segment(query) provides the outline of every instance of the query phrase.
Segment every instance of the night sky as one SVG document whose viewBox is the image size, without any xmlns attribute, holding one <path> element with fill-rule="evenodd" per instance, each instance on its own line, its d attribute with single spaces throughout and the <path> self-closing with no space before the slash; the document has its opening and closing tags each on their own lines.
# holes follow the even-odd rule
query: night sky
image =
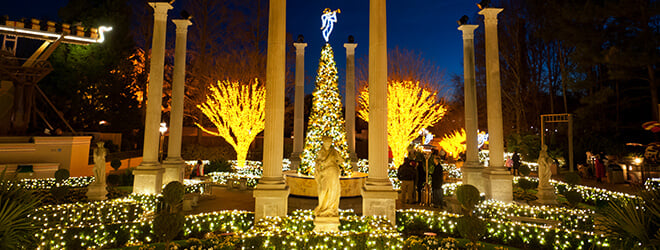
<svg viewBox="0 0 660 250">
<path fill-rule="evenodd" d="M 462 15 L 467 15 L 471 18 L 470 23 L 475 23 L 478 10 L 476 1 L 454 0 L 409 0 L 405 1 L 389 0 L 387 4 L 388 24 L 388 48 L 397 47 L 421 52 L 423 57 L 434 62 L 446 71 L 447 80 L 451 74 L 462 74 L 462 38 L 456 22 Z M 308 45 L 306 49 L 306 73 L 309 79 L 314 76 L 318 66 L 318 59 L 324 42 L 320 30 L 321 25 L 320 16 L 324 8 L 341 9 L 335 28 L 330 38 L 330 42 L 333 47 L 340 74 L 340 83 L 344 82 L 343 78 L 345 67 L 345 50 L 342 45 L 347 41 L 348 35 L 353 35 L 358 45 L 356 49 L 356 57 L 367 59 L 368 49 L 369 0 L 318 0 L 314 1 L 306 0 L 287 0 L 287 32 L 291 33 L 295 39 L 299 33 L 305 37 L 305 41 Z M 66 5 L 67 1 L 30 0 L 32 1 L 15 1 L 3 4 L 0 14 L 7 15 L 12 19 L 29 18 L 46 18 L 57 21 L 57 10 L 62 6 Z M 312 92 L 313 84 L 306 82 L 306 92 Z M 174 2 L 175 9 L 181 5 L 183 0 Z M 171 12 L 170 15 L 178 15 Z"/>
</svg>

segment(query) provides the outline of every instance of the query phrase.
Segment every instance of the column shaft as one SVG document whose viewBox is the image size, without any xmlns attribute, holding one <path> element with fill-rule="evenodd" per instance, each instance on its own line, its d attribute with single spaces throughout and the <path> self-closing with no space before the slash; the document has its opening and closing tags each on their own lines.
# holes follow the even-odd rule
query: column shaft
<svg viewBox="0 0 660 250">
<path fill-rule="evenodd" d="M 284 119 L 285 106 L 284 104 L 285 90 L 285 54 L 286 32 L 286 0 L 270 0 L 270 12 L 269 23 L 267 57 L 267 63 L 265 113 L 265 118 L 263 164 L 263 177 L 261 181 L 265 183 L 274 183 L 283 184 L 284 182 L 282 175 L 283 139 Z"/>
<path fill-rule="evenodd" d="M 267 58 L 265 114 L 265 122 L 263 154 L 263 176 L 253 193 L 255 200 L 255 221 L 268 216 L 286 216 L 287 211 L 289 190 L 284 181 L 282 170 L 283 148 L 285 83 L 285 55 L 286 33 L 286 0 L 270 0 L 268 41 Z"/>
<path fill-rule="evenodd" d="M 154 9 L 154 27 L 152 41 L 151 57 L 147 95 L 145 126 L 144 136 L 143 159 L 142 166 L 154 166 L 158 165 L 159 140 L 159 130 L 161 118 L 162 91 L 164 74 L 164 65 L 167 19 L 167 11 L 173 7 L 167 3 L 161 2 L 149 3 Z"/>
<path fill-rule="evenodd" d="M 370 0 L 370 7 L 369 54 L 369 134 L 369 175 L 367 181 L 367 185 L 390 185 L 387 173 L 388 169 L 388 157 L 387 124 L 388 115 L 387 106 L 387 50 L 386 17 L 386 0 Z"/>
<path fill-rule="evenodd" d="M 387 63 L 386 0 L 370 0 L 369 63 L 369 133 L 369 174 L 362 192 L 363 216 L 384 216 L 396 225 L 395 205 L 398 194 L 393 189 L 388 177 L 388 154 L 387 125 L 388 115 L 387 108 Z"/>
<path fill-rule="evenodd" d="M 355 48 L 357 47 L 357 43 L 345 43 L 344 46 L 346 49 L 346 86 L 345 107 L 346 135 L 350 159 L 352 164 L 357 163 L 357 157 L 355 149 L 355 120 L 356 96 L 355 73 Z"/>
<path fill-rule="evenodd" d="M 490 160 L 489 165 L 491 167 L 504 169 L 504 161 L 503 157 L 504 149 L 502 110 L 499 56 L 498 44 L 497 15 L 503 9 L 495 8 L 486 8 L 478 13 L 484 15 L 485 31 L 485 45 L 487 92 L 488 131 L 489 135 L 489 156 Z"/>
<path fill-rule="evenodd" d="M 163 182 L 168 183 L 172 181 L 176 181 L 183 182 L 184 174 L 184 162 L 181 157 L 182 135 L 184 107 L 185 83 L 186 58 L 187 36 L 188 26 L 192 24 L 188 19 L 178 19 L 173 21 L 176 26 L 176 36 L 172 91 L 172 102 L 170 118 L 169 138 L 168 149 L 168 156 L 164 163 L 165 171 Z"/>
<path fill-rule="evenodd" d="M 291 159 L 293 170 L 297 170 L 300 163 L 300 155 L 303 149 L 304 137 L 304 82 L 305 72 L 304 68 L 305 62 L 304 60 L 306 43 L 294 43 L 296 50 L 295 92 L 294 113 L 294 133 L 293 148 L 291 156 Z"/>
<path fill-rule="evenodd" d="M 482 192 L 484 191 L 482 173 L 483 168 L 480 164 L 478 158 L 478 120 L 477 99 L 475 71 L 474 36 L 474 31 L 479 25 L 471 25 L 464 24 L 457 28 L 462 31 L 463 35 L 464 67 L 464 111 L 466 135 L 466 161 L 463 170 L 463 175 L 464 183 L 472 185 L 476 187 Z"/>
<path fill-rule="evenodd" d="M 511 202 L 513 198 L 512 191 L 512 176 L 505 167 L 503 157 L 504 147 L 502 111 L 500 76 L 497 25 L 497 14 L 503 10 L 499 8 L 485 8 L 478 13 L 484 15 L 485 31 L 485 49 L 487 81 L 487 102 L 489 142 L 489 154 L 490 160 L 489 165 L 489 169 L 485 171 L 483 176 L 487 181 L 484 183 L 487 197 L 505 202 Z"/>
<path fill-rule="evenodd" d="M 167 19 L 167 11 L 173 7 L 165 2 L 150 2 L 149 4 L 154 10 L 154 20 L 149 78 L 147 92 L 146 111 L 144 135 L 143 160 L 136 170 L 133 171 L 134 177 L 134 183 L 133 192 L 138 193 L 155 194 L 160 193 L 162 186 L 162 178 L 163 170 L 160 165 L 158 157 L 160 142 L 160 135 L 159 130 L 161 118 L 161 112 L 164 65 Z"/>
</svg>

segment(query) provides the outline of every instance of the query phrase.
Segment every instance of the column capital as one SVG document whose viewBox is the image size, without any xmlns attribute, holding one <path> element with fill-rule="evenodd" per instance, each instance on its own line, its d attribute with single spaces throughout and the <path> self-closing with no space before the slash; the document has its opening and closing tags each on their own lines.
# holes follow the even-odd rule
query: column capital
<svg viewBox="0 0 660 250">
<path fill-rule="evenodd" d="M 157 20 L 167 19 L 167 11 L 173 8 L 173 6 L 166 2 L 149 2 L 148 4 L 152 7 L 154 8 L 154 15 Z"/>
<path fill-rule="evenodd" d="M 307 43 L 300 43 L 294 42 L 293 44 L 296 49 L 296 53 L 299 54 L 304 54 L 305 49 L 307 45 Z"/>
<path fill-rule="evenodd" d="M 176 26 L 176 33 L 183 33 L 187 32 L 188 28 L 188 26 L 192 25 L 192 22 L 188 19 L 173 19 L 172 21 Z"/>
<path fill-rule="evenodd" d="M 474 30 L 479 27 L 479 25 L 475 25 L 463 24 L 464 25 L 460 25 L 457 29 L 462 31 L 464 41 L 466 39 L 473 39 L 474 35 Z"/>
<path fill-rule="evenodd" d="M 490 21 L 494 21 L 496 25 L 497 21 L 497 15 L 504 10 L 502 9 L 504 8 L 485 8 L 480 11 L 477 13 L 484 16 L 485 20 L 486 24 L 487 23 Z"/>
<path fill-rule="evenodd" d="M 355 50 L 356 46 L 357 48 L 358 43 L 344 43 L 344 47 L 346 48 L 347 54 L 352 54 L 350 55 L 354 54 Z"/>
</svg>

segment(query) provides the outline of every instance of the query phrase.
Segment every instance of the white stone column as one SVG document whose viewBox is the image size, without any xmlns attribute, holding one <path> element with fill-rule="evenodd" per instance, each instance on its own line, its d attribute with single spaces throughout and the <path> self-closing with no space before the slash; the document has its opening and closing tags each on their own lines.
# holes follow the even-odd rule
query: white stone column
<svg viewBox="0 0 660 250">
<path fill-rule="evenodd" d="M 350 41 L 344 44 L 346 51 L 346 75 L 345 118 L 345 122 L 346 137 L 348 146 L 349 156 L 353 169 L 356 169 L 357 157 L 355 149 L 355 114 L 356 102 L 355 67 L 355 49 L 358 44 Z"/>
<path fill-rule="evenodd" d="M 270 0 L 268 40 L 265 109 L 265 119 L 263 161 L 263 175 L 253 193 L 255 200 L 255 221 L 268 216 L 286 216 L 287 210 L 289 189 L 285 183 L 282 172 L 284 119 L 285 107 L 285 58 L 286 30 L 286 0 Z"/>
<path fill-rule="evenodd" d="M 464 59 L 464 109 L 466 136 L 466 161 L 462 169 L 463 173 L 463 183 L 472 185 L 478 188 L 480 192 L 485 192 L 483 185 L 483 180 L 482 176 L 483 168 L 479 162 L 478 155 L 478 119 L 475 68 L 474 39 L 474 31 L 479 25 L 473 25 L 463 24 L 457 28 L 462 31 Z"/>
<path fill-rule="evenodd" d="M 304 134 L 304 83 L 305 71 L 304 67 L 305 63 L 304 59 L 306 43 L 300 42 L 293 43 L 296 49 L 295 93 L 294 112 L 294 130 L 293 149 L 290 157 L 291 163 L 291 169 L 297 171 L 301 160 L 300 156 L 303 150 Z"/>
<path fill-rule="evenodd" d="M 500 72 L 498 42 L 497 15 L 504 9 L 498 8 L 484 8 L 478 13 L 484 16 L 485 30 L 485 45 L 487 92 L 487 104 L 489 143 L 489 168 L 484 173 L 487 197 L 505 202 L 510 202 L 513 200 L 512 189 L 512 176 L 504 165 L 504 146 L 501 95 Z"/>
<path fill-rule="evenodd" d="M 133 173 L 135 177 L 133 191 L 135 193 L 140 193 L 155 194 L 160 193 L 162 186 L 162 178 L 163 170 L 158 160 L 159 146 L 159 130 L 161 119 L 161 114 L 162 94 L 164 71 L 164 65 L 167 19 L 167 11 L 173 8 L 168 2 L 150 2 L 149 4 L 154 10 L 154 19 L 149 80 L 147 92 L 146 113 L 144 135 L 143 160 L 142 162 Z"/>
<path fill-rule="evenodd" d="M 184 175 L 185 163 L 181 156 L 182 136 L 183 124 L 185 85 L 185 79 L 187 36 L 188 27 L 193 23 L 188 19 L 176 19 L 171 21 L 176 24 L 176 34 L 175 53 L 173 74 L 172 93 L 172 106 L 171 110 L 168 146 L 168 155 L 163 164 L 164 171 L 163 180 L 164 185 L 175 180 L 183 183 Z"/>
<path fill-rule="evenodd" d="M 393 189 L 388 176 L 388 158 L 387 123 L 388 116 L 387 107 L 387 51 L 386 18 L 386 0 L 370 0 L 369 57 L 369 127 L 369 174 L 362 191 L 364 216 L 385 216 L 394 224 L 396 223 L 395 214 L 395 202 L 397 198 L 397 194 Z"/>
</svg>

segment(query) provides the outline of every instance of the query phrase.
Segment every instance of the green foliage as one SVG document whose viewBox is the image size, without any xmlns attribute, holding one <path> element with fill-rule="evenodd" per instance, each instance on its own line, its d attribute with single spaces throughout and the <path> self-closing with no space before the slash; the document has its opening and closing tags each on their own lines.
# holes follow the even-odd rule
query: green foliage
<svg viewBox="0 0 660 250">
<path fill-rule="evenodd" d="M 65 180 L 69 178 L 70 176 L 69 170 L 65 169 L 59 169 L 55 172 L 54 176 L 57 183 L 61 183 Z"/>
<path fill-rule="evenodd" d="M 207 146 L 195 144 L 187 144 L 182 146 L 182 150 L 181 155 L 183 159 L 188 160 L 207 159 L 212 161 L 217 160 L 231 159 L 236 158 L 236 153 L 230 145 L 226 141 L 222 140 L 222 144 L 219 146 Z"/>
<path fill-rule="evenodd" d="M 467 214 L 471 214 L 475 206 L 481 202 L 480 194 L 477 188 L 471 185 L 467 184 L 462 185 L 457 187 L 456 192 L 456 199 L 460 202 L 463 209 Z"/>
<path fill-rule="evenodd" d="M 506 143 L 507 151 L 512 152 L 517 152 L 521 155 L 521 160 L 533 162 L 538 158 L 538 154 L 541 150 L 540 141 L 540 137 L 535 134 L 512 134 L 507 138 Z"/>
<path fill-rule="evenodd" d="M 569 203 L 572 207 L 577 207 L 577 206 L 581 201 L 582 203 L 582 195 L 577 191 L 575 190 L 565 191 L 564 195 Z"/>
<path fill-rule="evenodd" d="M 608 206 L 600 212 L 602 222 L 603 230 L 608 237 L 613 239 L 613 246 L 619 249 L 631 249 L 635 248 L 648 249 L 656 249 L 660 248 L 660 218 L 657 210 L 660 205 L 660 194 L 656 191 L 646 192 L 639 194 L 642 199 L 628 200 L 624 202 L 610 202 Z"/>
<path fill-rule="evenodd" d="M 232 172 L 234 171 L 232 167 L 231 163 L 223 159 L 219 159 L 215 160 L 212 160 L 208 165 L 204 166 L 204 172 L 205 174 L 213 172 Z"/>
<path fill-rule="evenodd" d="M 118 186 L 120 183 L 120 176 L 116 174 L 111 174 L 107 176 L 106 181 L 108 185 L 109 186 L 113 186 L 111 187 Z"/>
<path fill-rule="evenodd" d="M 533 182 L 525 178 L 520 178 L 518 182 L 518 186 L 522 189 L 527 192 L 528 190 L 536 188 L 538 186 L 538 182 Z"/>
<path fill-rule="evenodd" d="M 120 159 L 113 159 L 110 164 L 112 168 L 116 171 L 120 168 L 122 164 Z"/>
<path fill-rule="evenodd" d="M 38 228 L 33 225 L 33 220 L 28 215 L 32 214 L 41 201 L 41 198 L 36 196 L 31 192 L 19 186 L 12 182 L 5 179 L 5 171 L 3 170 L 0 175 L 0 249 L 18 249 L 19 247 L 30 248 L 35 247 L 35 240 L 34 233 Z"/>
<path fill-rule="evenodd" d="M 428 225 L 422 218 L 416 217 L 411 222 L 405 226 L 402 232 L 404 236 L 408 237 L 413 236 L 423 236 L 425 232 L 429 232 L 432 231 L 429 227 Z"/>
<path fill-rule="evenodd" d="M 458 219 L 458 223 L 457 227 L 458 231 L 462 237 L 469 239 L 471 242 L 475 242 L 479 241 L 486 232 L 486 226 L 484 221 L 476 216 L 464 215 Z"/>
</svg>

